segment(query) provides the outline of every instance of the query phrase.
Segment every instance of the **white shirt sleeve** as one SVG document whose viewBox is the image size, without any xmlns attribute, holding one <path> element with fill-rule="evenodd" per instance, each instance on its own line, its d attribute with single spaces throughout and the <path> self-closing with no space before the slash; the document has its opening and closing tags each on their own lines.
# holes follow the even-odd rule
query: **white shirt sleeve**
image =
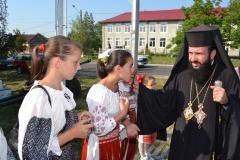
<svg viewBox="0 0 240 160">
<path fill-rule="evenodd" d="M 47 94 L 40 88 L 36 88 L 32 90 L 28 92 L 28 93 L 25 97 L 19 110 L 18 118 L 19 120 L 19 130 L 18 141 L 19 139 L 18 148 L 19 156 L 22 158 L 24 139 L 26 136 L 27 128 L 30 124 L 29 123 L 35 116 L 35 119 L 43 119 L 50 120 L 50 124 L 48 124 L 52 127 L 46 127 L 47 128 L 49 129 L 50 135 L 49 139 L 46 140 L 47 144 L 47 155 L 51 150 L 54 154 L 61 155 L 62 152 L 59 145 L 57 135 L 54 135 L 53 132 L 52 113 L 52 107 L 49 102 Z M 40 125 L 40 128 L 44 129 L 46 128 Z"/>
<path fill-rule="evenodd" d="M 95 128 L 94 133 L 98 136 L 103 136 L 107 134 L 113 130 L 116 126 L 116 123 L 114 119 L 109 113 L 109 107 L 112 107 L 110 102 L 111 100 L 107 93 L 108 93 L 106 89 L 95 85 L 90 89 L 86 100 L 88 105 L 89 111 L 93 116 L 94 118 L 94 122 Z"/>
</svg>

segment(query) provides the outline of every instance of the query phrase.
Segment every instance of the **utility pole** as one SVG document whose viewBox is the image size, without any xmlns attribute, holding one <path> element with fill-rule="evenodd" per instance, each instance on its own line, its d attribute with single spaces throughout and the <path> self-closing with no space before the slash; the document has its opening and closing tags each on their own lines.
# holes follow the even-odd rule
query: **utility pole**
<svg viewBox="0 0 240 160">
<path fill-rule="evenodd" d="M 133 64 L 135 69 L 137 69 L 137 64 L 138 48 L 139 31 L 139 2 L 140 4 L 139 0 L 132 0 L 132 29 L 131 33 L 132 49 L 132 54 L 134 62 Z"/>
<path fill-rule="evenodd" d="M 55 0 L 55 25 L 56 35 L 60 35 L 67 36 L 67 0 Z"/>
</svg>

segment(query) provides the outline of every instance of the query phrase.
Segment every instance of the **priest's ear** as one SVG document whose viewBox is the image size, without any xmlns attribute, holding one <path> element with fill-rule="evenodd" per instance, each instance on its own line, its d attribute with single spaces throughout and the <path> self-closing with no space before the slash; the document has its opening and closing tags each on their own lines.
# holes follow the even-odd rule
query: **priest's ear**
<svg viewBox="0 0 240 160">
<path fill-rule="evenodd" d="M 213 60 L 214 60 L 214 59 L 216 55 L 216 49 L 214 49 L 210 51 L 210 59 Z"/>
</svg>

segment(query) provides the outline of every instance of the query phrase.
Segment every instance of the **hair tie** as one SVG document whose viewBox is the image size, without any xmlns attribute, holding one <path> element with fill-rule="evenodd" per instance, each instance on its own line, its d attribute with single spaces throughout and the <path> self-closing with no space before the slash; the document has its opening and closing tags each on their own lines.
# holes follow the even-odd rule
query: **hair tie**
<svg viewBox="0 0 240 160">
<path fill-rule="evenodd" d="M 113 49 L 109 49 L 99 54 L 98 57 L 99 60 L 104 63 L 105 66 L 108 62 L 110 54 L 112 50 Z"/>
<path fill-rule="evenodd" d="M 38 47 L 39 52 L 43 52 L 44 54 L 46 47 L 46 45 L 44 44 L 40 44 Z"/>
<path fill-rule="evenodd" d="M 137 76 L 137 81 L 140 83 L 142 83 L 143 79 L 143 74 L 142 76 L 141 74 Z"/>
</svg>

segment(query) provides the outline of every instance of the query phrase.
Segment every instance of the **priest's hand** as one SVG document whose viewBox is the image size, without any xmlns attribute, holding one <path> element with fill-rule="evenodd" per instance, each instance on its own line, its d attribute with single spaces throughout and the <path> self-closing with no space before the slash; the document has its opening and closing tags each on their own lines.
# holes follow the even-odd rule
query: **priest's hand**
<svg viewBox="0 0 240 160">
<path fill-rule="evenodd" d="M 220 103 L 220 104 L 224 105 L 228 103 L 228 99 L 225 89 L 221 87 L 215 86 L 210 86 L 210 87 L 213 91 L 213 101 L 216 102 Z"/>
</svg>

